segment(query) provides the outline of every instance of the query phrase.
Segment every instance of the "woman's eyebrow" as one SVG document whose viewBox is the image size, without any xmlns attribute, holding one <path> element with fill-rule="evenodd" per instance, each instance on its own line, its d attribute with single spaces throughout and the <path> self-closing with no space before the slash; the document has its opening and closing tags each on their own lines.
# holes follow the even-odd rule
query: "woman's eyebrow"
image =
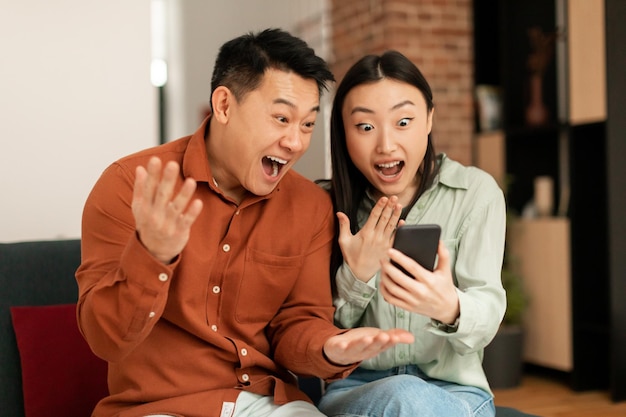
<svg viewBox="0 0 626 417">
<path fill-rule="evenodd" d="M 350 114 L 353 114 L 358 112 L 369 113 L 374 113 L 374 111 L 365 107 L 357 106 L 353 108 Z"/>
<path fill-rule="evenodd" d="M 391 110 L 395 110 L 406 105 L 416 105 L 410 100 L 405 100 L 393 106 L 392 106 Z"/>
<path fill-rule="evenodd" d="M 356 112 L 369 113 L 374 113 L 374 111 L 368 108 L 360 106 L 357 106 L 352 109 L 351 114 L 358 113 Z M 416 105 L 410 100 L 405 100 L 392 106 L 390 110 L 395 110 L 399 108 L 403 107 L 407 105 Z"/>
</svg>

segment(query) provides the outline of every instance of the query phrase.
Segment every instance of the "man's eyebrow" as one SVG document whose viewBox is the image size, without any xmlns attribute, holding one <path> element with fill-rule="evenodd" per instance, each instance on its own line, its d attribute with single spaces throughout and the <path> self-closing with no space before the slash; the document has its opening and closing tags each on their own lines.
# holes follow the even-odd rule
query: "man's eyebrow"
<svg viewBox="0 0 626 417">
<path fill-rule="evenodd" d="M 290 107 L 295 109 L 297 106 L 292 102 L 286 99 L 280 98 L 278 98 L 273 100 L 274 105 L 275 104 L 284 104 Z M 317 105 L 310 109 L 310 112 L 318 112 L 320 111 L 320 107 L 321 106 Z"/>
</svg>

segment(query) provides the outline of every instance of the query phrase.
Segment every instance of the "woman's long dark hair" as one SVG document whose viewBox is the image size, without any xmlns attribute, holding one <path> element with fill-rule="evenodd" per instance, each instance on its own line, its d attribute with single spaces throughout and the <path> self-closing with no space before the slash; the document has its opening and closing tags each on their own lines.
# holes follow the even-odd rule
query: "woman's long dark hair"
<svg viewBox="0 0 626 417">
<path fill-rule="evenodd" d="M 349 217 L 352 233 L 356 233 L 359 229 L 357 214 L 359 206 L 370 184 L 366 177 L 361 173 L 352 161 L 347 150 L 346 138 L 342 110 L 346 96 L 353 88 L 363 84 L 376 82 L 386 78 L 409 84 L 419 89 L 424 97 L 429 112 L 434 108 L 431 88 L 422 73 L 408 58 L 396 51 L 388 51 L 380 55 L 367 55 L 354 64 L 348 71 L 338 86 L 334 97 L 331 116 L 330 133 L 332 169 L 331 191 L 335 212 L 343 212 Z M 421 179 L 420 185 L 413 202 L 417 200 L 422 193 L 431 186 L 438 171 L 436 163 L 436 155 L 432 141 L 431 134 L 429 134 L 426 152 L 420 169 Z M 336 238 L 331 263 L 331 276 L 334 277 L 337 270 L 343 261 L 343 257 Z"/>
</svg>

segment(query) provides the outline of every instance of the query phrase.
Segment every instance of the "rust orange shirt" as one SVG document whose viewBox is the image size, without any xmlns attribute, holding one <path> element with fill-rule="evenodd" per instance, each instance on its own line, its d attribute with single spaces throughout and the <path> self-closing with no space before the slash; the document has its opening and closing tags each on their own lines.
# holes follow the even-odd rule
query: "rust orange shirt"
<svg viewBox="0 0 626 417">
<path fill-rule="evenodd" d="M 322 346 L 328 337 L 343 332 L 332 325 L 333 311 L 330 287 L 329 266 L 334 217 L 332 205 L 326 192 L 294 171 L 288 172 L 275 190 L 267 196 L 248 196 L 238 205 L 226 198 L 213 183 L 204 140 L 206 120 L 194 135 L 125 157 L 109 166 L 95 185 L 85 204 L 82 231 L 82 262 L 76 274 L 79 287 L 78 320 L 81 331 L 95 353 L 109 362 L 109 395 L 97 405 L 93 416 L 141 416 L 158 413 L 187 416 L 219 417 L 223 403 L 234 402 L 241 390 L 273 396 L 278 404 L 308 398 L 299 390 L 291 373 L 334 379 L 346 376 L 353 368 L 332 365 L 323 355 Z M 165 265 L 153 258 L 138 240 L 130 207 L 136 166 L 145 165 L 154 154 L 164 161 L 175 160 L 182 166 L 178 187 L 189 176 L 198 182 L 196 197 L 203 201 L 203 211 L 192 227 L 189 243 L 172 265 Z"/>
</svg>

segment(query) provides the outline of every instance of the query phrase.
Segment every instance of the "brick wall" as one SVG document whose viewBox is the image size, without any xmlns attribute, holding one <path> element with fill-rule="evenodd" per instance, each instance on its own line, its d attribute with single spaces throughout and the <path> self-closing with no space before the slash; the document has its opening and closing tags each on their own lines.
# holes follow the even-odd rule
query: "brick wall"
<svg viewBox="0 0 626 417">
<path fill-rule="evenodd" d="M 388 49 L 395 49 L 403 53 L 419 67 L 431 85 L 435 103 L 435 120 L 433 136 L 436 149 L 465 164 L 470 164 L 472 159 L 471 146 L 474 122 L 473 101 L 472 0 L 331 0 L 332 52 L 329 60 L 337 80 L 341 80 L 350 65 L 365 54 L 381 52 Z"/>
</svg>

